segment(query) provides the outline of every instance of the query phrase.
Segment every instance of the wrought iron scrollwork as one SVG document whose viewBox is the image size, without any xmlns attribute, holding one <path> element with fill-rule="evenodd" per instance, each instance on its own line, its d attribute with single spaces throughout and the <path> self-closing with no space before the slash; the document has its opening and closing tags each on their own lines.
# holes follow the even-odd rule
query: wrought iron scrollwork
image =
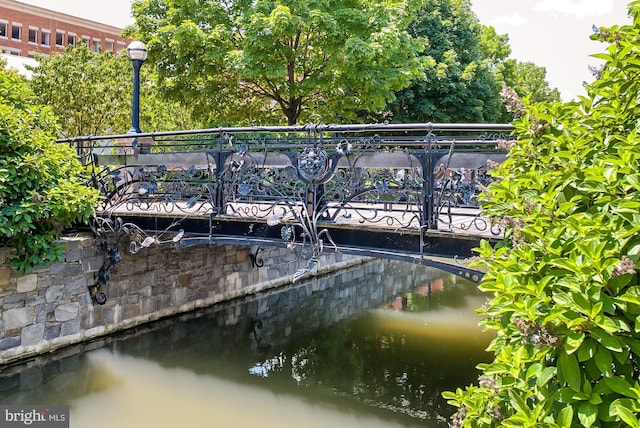
<svg viewBox="0 0 640 428">
<path fill-rule="evenodd" d="M 352 168 L 342 168 L 336 171 L 334 177 L 325 187 L 325 198 L 332 203 L 333 211 L 331 217 L 335 222 L 342 223 L 350 221 L 357 221 L 361 224 L 384 224 L 388 226 L 398 228 L 417 227 L 421 222 L 421 215 L 424 201 L 421 197 L 423 186 L 423 182 L 421 166 L 417 163 L 415 168 L 390 168 L 362 167 L 357 155 L 352 162 Z M 410 155 L 406 154 L 408 164 L 412 161 Z"/>
<path fill-rule="evenodd" d="M 164 244 L 169 243 L 177 245 L 184 235 L 184 230 L 180 231 L 167 240 L 161 240 L 157 235 L 151 236 L 133 223 L 125 223 L 119 216 L 114 219 L 107 217 L 96 217 L 92 220 L 91 228 L 99 242 L 99 248 L 103 250 L 105 254 L 104 261 L 102 265 L 94 276 L 94 283 L 88 287 L 90 298 L 94 304 L 104 305 L 108 298 L 105 287 L 112 276 L 111 269 L 122 261 L 121 249 L 123 245 L 123 238 L 128 236 L 129 242 L 128 251 L 133 255 L 138 254 L 143 248 L 147 248 L 154 244 Z M 173 223 L 170 228 L 177 224 Z"/>
<path fill-rule="evenodd" d="M 496 236 L 502 233 L 500 228 L 490 223 L 488 219 L 482 216 L 479 209 L 481 205 L 478 197 L 484 188 L 490 184 L 493 180 L 488 171 L 488 163 L 492 161 L 488 159 L 477 167 L 470 167 L 448 168 L 448 164 L 440 168 L 434 175 L 436 181 L 438 214 L 438 221 L 445 224 L 451 230 L 456 229 L 462 231 L 475 230 L 479 232 L 487 231 Z M 452 145 L 448 156 L 450 161 L 455 145 Z M 459 219 L 454 222 L 454 218 Z"/>
<path fill-rule="evenodd" d="M 168 167 L 167 165 L 143 165 L 120 167 L 113 169 L 107 168 L 98 175 L 94 177 L 94 181 L 105 196 L 105 209 L 112 211 L 123 205 L 130 211 L 150 211 L 171 213 L 176 212 L 191 212 L 196 208 L 201 213 L 209 213 L 215 210 L 214 196 L 215 192 L 215 182 L 208 168 L 193 165 Z"/>
<path fill-rule="evenodd" d="M 259 246 L 254 246 L 250 248 L 249 254 L 253 268 L 259 268 L 264 266 L 263 252 L 263 248 Z"/>
<path fill-rule="evenodd" d="M 106 289 L 104 289 L 107 283 L 111 278 L 110 270 L 123 259 L 120 252 L 122 234 L 126 232 L 127 228 L 121 219 L 112 220 L 98 217 L 93 220 L 92 229 L 99 241 L 99 247 L 104 251 L 105 255 L 103 263 L 98 272 L 94 277 L 94 284 L 88 286 L 89 294 L 93 304 L 105 305 L 107 299 Z"/>
</svg>

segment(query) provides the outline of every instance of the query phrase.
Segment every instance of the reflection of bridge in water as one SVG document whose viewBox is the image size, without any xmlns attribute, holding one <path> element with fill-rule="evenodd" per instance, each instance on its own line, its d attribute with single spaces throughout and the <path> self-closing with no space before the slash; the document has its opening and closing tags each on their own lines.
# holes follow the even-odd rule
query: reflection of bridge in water
<svg viewBox="0 0 640 428">
<path fill-rule="evenodd" d="M 100 189 L 105 199 L 96 219 L 97 233 L 129 234 L 131 252 L 158 243 L 169 243 L 179 247 L 203 244 L 233 244 L 254 246 L 254 256 L 263 246 L 289 247 L 313 266 L 322 252 L 328 251 L 401 260 L 433 266 L 477 280 L 482 274 L 467 267 L 461 261 L 470 256 L 481 239 L 500 240 L 501 232 L 482 216 L 477 198 L 481 188 L 489 182 L 488 163 L 501 161 L 505 156 L 498 146 L 501 140 L 510 139 L 511 125 L 466 124 L 344 125 L 307 124 L 303 126 L 226 128 L 160 133 L 77 138 L 65 141 L 75 145 L 81 158 L 93 171 L 92 183 Z"/>
</svg>

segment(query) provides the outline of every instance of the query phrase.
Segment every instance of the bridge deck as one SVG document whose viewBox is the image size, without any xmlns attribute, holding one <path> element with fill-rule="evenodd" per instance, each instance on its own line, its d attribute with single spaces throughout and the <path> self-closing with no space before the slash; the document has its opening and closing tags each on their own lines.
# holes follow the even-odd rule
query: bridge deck
<svg viewBox="0 0 640 428">
<path fill-rule="evenodd" d="M 99 216 L 119 217 L 154 217 L 185 221 L 189 219 L 215 219 L 228 222 L 258 223 L 269 224 L 274 227 L 278 225 L 291 224 L 296 221 L 295 216 L 289 206 L 281 205 L 238 203 L 229 203 L 225 213 L 216 213 L 211 203 L 204 203 L 195 207 L 189 207 L 186 202 L 173 202 L 169 204 L 158 202 L 151 202 L 142 206 L 128 207 L 124 205 L 98 212 Z M 349 228 L 361 230 L 385 230 L 394 232 L 420 235 L 419 213 L 414 211 L 389 211 L 384 203 L 350 208 L 339 207 L 326 209 L 327 215 L 319 217 L 317 221 L 318 227 Z M 469 237 L 495 240 L 503 238 L 500 230 L 491 226 L 491 220 L 480 215 L 481 209 L 453 207 L 437 221 L 437 227 L 425 229 L 425 233 L 431 235 L 455 233 L 457 237 Z M 269 216 L 263 213 L 277 213 Z"/>
</svg>

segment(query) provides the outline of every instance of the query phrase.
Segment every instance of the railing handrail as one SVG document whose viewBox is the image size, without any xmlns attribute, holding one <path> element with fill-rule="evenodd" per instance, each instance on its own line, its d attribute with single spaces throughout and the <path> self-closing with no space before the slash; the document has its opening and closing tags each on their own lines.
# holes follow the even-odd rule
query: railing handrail
<svg viewBox="0 0 640 428">
<path fill-rule="evenodd" d="M 511 133 L 514 129 L 513 125 L 509 124 L 483 123 L 417 123 L 395 124 L 382 123 L 376 124 L 319 124 L 311 124 L 288 126 L 259 126 L 237 127 L 223 127 L 199 129 L 172 131 L 150 132 L 107 135 L 96 136 L 92 135 L 58 139 L 58 143 L 71 143 L 81 141 L 94 141 L 112 139 L 183 136 L 196 135 L 221 134 L 258 133 L 262 132 L 271 133 L 318 133 L 341 132 L 349 133 L 366 132 L 415 132 L 424 131 L 429 133 L 445 131 L 452 132 L 469 132 L 498 131 Z"/>
</svg>

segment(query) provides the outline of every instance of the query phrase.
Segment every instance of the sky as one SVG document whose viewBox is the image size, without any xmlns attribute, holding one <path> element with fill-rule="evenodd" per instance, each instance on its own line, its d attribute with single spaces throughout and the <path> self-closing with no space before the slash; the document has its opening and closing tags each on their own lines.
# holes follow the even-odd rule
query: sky
<svg viewBox="0 0 640 428">
<path fill-rule="evenodd" d="M 547 69 L 547 80 L 551 86 L 560 89 L 563 100 L 567 101 L 585 93 L 582 82 L 592 82 L 593 78 L 588 67 L 601 65 L 601 61 L 594 59 L 590 55 L 606 51 L 607 45 L 590 39 L 594 27 L 632 24 L 632 20 L 627 15 L 627 0 L 472 0 L 473 9 L 481 23 L 494 27 L 499 34 L 508 34 L 512 53 L 511 57 L 523 62 L 529 61 Z"/>
<path fill-rule="evenodd" d="M 606 50 L 606 45 L 589 39 L 593 26 L 606 26 L 632 24 L 631 19 L 627 15 L 627 0 L 472 0 L 472 7 L 482 24 L 493 26 L 499 34 L 508 34 L 512 53 L 511 57 L 523 62 L 530 61 L 547 69 L 547 80 L 551 87 L 560 89 L 563 100 L 567 101 L 585 93 L 582 82 L 591 82 L 593 78 L 588 67 L 600 65 L 600 61 L 589 56 Z M 111 25 L 123 27 L 132 22 L 130 7 L 132 0 L 111 0 L 107 1 L 83 0 L 18 0 L 27 3 Z"/>
</svg>

